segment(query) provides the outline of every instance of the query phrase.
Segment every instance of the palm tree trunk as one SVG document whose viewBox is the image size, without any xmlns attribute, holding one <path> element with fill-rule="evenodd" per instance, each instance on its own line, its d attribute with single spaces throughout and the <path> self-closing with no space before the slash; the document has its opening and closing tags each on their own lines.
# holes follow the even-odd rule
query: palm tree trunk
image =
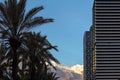
<svg viewBox="0 0 120 80">
<path fill-rule="evenodd" d="M 13 49 L 13 57 L 12 70 L 12 76 L 13 80 L 18 80 L 17 77 L 17 72 L 18 66 L 17 61 L 18 63 L 17 59 L 17 55 L 16 50 L 18 49 Z"/>
<path fill-rule="evenodd" d="M 31 77 L 31 80 L 34 80 L 35 76 L 35 68 L 34 59 L 32 55 L 31 57 L 31 75 L 30 73 Z"/>
<path fill-rule="evenodd" d="M 35 69 L 34 64 L 30 64 L 32 65 L 31 72 L 31 80 L 35 80 Z"/>
</svg>

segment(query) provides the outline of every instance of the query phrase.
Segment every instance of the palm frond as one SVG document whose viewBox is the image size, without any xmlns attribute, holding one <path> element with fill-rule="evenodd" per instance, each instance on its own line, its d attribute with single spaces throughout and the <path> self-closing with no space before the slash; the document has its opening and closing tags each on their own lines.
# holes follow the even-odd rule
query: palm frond
<svg viewBox="0 0 120 80">
<path fill-rule="evenodd" d="M 37 13 L 44 8 L 42 7 L 44 6 L 39 6 L 41 7 L 36 7 L 32 9 L 26 14 L 24 22 L 28 21 L 30 19 Z"/>
<path fill-rule="evenodd" d="M 24 28 L 28 26 L 28 22 L 29 24 L 31 20 L 35 14 L 36 14 L 43 9 L 43 6 L 39 6 L 41 7 L 36 7 L 30 10 L 24 17 L 23 22 L 22 20 L 21 25 L 18 31 L 19 34 L 20 32 L 20 31 L 24 29 Z M 29 26 L 29 28 L 31 27 L 33 26 Z"/>
<path fill-rule="evenodd" d="M 17 6 L 19 7 L 17 7 L 18 11 L 17 13 L 18 13 L 19 22 L 19 26 L 21 24 L 24 18 L 25 10 L 26 0 L 20 0 L 20 1 Z"/>
<path fill-rule="evenodd" d="M 36 25 L 41 25 L 45 23 L 53 22 L 53 19 L 49 18 L 51 19 L 45 19 L 41 17 L 36 17 L 27 22 L 24 26 L 29 27 L 27 28 L 38 26 Z"/>
<path fill-rule="evenodd" d="M 0 3 L 0 16 L 1 14 L 0 18 L 4 20 L 4 21 L 8 21 L 6 22 L 10 23 L 10 21 L 7 14 L 7 9 L 5 5 L 6 4 Z"/>
</svg>

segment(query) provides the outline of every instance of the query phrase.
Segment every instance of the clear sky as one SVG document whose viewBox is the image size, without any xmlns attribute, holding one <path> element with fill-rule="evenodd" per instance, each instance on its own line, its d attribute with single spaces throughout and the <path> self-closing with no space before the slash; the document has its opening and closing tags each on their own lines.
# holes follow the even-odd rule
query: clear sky
<svg viewBox="0 0 120 80">
<path fill-rule="evenodd" d="M 83 39 L 84 31 L 89 30 L 90 27 L 92 23 L 92 12 L 93 0 L 27 0 L 27 10 L 28 10 L 33 7 L 43 5 L 45 9 L 38 14 L 36 15 L 43 16 L 46 18 L 53 18 L 55 19 L 53 23 L 49 23 L 44 25 L 41 25 L 41 27 L 36 27 L 34 30 L 34 31 L 43 33 L 41 34 L 43 35 L 47 35 L 47 39 L 54 45 L 57 45 L 59 50 L 59 52 L 52 51 L 53 55 L 59 60 L 61 64 L 70 65 L 79 64 L 83 64 Z"/>
</svg>

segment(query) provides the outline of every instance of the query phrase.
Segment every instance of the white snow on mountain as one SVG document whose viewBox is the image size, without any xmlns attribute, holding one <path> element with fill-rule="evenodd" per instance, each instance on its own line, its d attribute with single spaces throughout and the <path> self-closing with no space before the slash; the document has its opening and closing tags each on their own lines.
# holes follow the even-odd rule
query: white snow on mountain
<svg viewBox="0 0 120 80">
<path fill-rule="evenodd" d="M 52 62 L 53 64 L 56 68 L 56 70 L 52 69 L 52 71 L 53 71 L 58 74 L 56 75 L 61 78 L 58 79 L 60 80 L 83 80 L 83 65 L 79 65 L 79 64 L 72 66 L 67 66 L 59 64 L 57 64 L 54 62 Z"/>
</svg>

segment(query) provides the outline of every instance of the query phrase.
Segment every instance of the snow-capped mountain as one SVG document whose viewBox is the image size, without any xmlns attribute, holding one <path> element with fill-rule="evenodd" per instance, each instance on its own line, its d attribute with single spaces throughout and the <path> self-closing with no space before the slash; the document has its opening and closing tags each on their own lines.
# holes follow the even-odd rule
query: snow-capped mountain
<svg viewBox="0 0 120 80">
<path fill-rule="evenodd" d="M 58 77 L 60 77 L 59 80 L 83 80 L 83 65 L 79 65 L 79 64 L 72 66 L 68 66 L 57 64 L 53 62 L 53 64 L 56 68 L 56 70 L 52 69 L 52 71 L 56 72 Z"/>
</svg>

